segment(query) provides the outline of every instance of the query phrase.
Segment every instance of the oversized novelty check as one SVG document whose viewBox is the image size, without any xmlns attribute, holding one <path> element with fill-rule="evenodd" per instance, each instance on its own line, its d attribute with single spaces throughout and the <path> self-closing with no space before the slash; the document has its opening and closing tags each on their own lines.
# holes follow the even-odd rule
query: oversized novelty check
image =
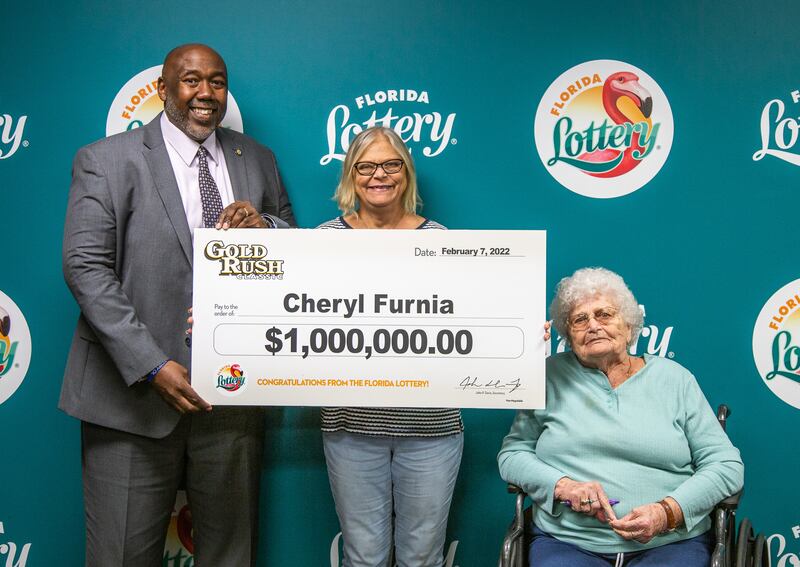
<svg viewBox="0 0 800 567">
<path fill-rule="evenodd" d="M 191 375 L 193 388 L 212 405 L 348 406 L 407 407 L 544 408 L 544 349 L 546 236 L 544 231 L 387 230 L 228 230 L 200 229 L 194 235 L 194 319 Z"/>
</svg>

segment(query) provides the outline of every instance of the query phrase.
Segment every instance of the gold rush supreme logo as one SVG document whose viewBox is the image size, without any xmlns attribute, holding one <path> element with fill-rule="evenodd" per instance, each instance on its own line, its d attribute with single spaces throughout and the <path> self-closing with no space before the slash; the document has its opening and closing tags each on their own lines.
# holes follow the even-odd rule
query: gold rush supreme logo
<svg viewBox="0 0 800 567">
<path fill-rule="evenodd" d="M 205 246 L 204 255 L 207 259 L 220 262 L 220 276 L 226 276 L 251 277 L 267 279 L 281 279 L 284 273 L 283 268 L 284 260 L 272 259 L 267 259 L 268 250 L 266 246 L 259 244 L 240 243 L 227 245 L 221 240 L 212 240 Z"/>
</svg>

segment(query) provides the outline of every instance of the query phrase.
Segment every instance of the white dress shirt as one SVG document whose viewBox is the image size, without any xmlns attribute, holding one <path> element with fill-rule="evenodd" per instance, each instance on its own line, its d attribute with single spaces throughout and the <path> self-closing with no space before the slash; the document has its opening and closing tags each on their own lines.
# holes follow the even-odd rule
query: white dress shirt
<svg viewBox="0 0 800 567">
<path fill-rule="evenodd" d="M 188 224 L 193 238 L 194 228 L 203 228 L 202 205 L 198 179 L 199 169 L 197 154 L 200 144 L 193 140 L 171 123 L 164 112 L 161 117 L 160 125 L 163 137 L 180 193 Z M 208 164 L 210 173 L 215 181 L 220 194 L 223 209 L 234 201 L 229 175 L 223 151 L 216 138 L 214 131 L 202 144 L 208 152 Z"/>
</svg>

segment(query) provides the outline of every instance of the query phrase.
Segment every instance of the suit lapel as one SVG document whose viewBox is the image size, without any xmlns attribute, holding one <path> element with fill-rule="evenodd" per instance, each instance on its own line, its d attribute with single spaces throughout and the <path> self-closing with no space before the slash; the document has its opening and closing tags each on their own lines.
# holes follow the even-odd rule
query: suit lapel
<svg viewBox="0 0 800 567">
<path fill-rule="evenodd" d="M 222 148 L 231 182 L 233 195 L 235 200 L 253 201 L 247 179 L 247 157 L 242 146 L 237 144 L 229 132 L 222 128 L 217 128 L 216 133 L 218 142 Z"/>
<path fill-rule="evenodd" d="M 144 144 L 143 154 L 151 172 L 155 185 L 187 260 L 192 264 L 192 239 L 173 169 L 163 138 L 160 125 L 161 113 L 144 127 L 143 145 Z"/>
</svg>

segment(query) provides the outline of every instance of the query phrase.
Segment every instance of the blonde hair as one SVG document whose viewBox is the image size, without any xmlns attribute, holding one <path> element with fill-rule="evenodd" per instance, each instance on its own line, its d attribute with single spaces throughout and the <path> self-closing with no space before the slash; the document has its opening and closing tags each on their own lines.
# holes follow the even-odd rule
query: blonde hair
<svg viewBox="0 0 800 567">
<path fill-rule="evenodd" d="M 357 206 L 357 197 L 355 189 L 356 172 L 354 166 L 372 144 L 380 139 L 384 139 L 397 151 L 404 163 L 406 179 L 406 187 L 403 197 L 403 206 L 406 212 L 414 214 L 422 204 L 418 192 L 415 166 L 409 151 L 402 139 L 393 129 L 377 126 L 362 131 L 352 140 L 343 162 L 341 177 L 333 197 L 344 216 L 356 212 Z"/>
</svg>

